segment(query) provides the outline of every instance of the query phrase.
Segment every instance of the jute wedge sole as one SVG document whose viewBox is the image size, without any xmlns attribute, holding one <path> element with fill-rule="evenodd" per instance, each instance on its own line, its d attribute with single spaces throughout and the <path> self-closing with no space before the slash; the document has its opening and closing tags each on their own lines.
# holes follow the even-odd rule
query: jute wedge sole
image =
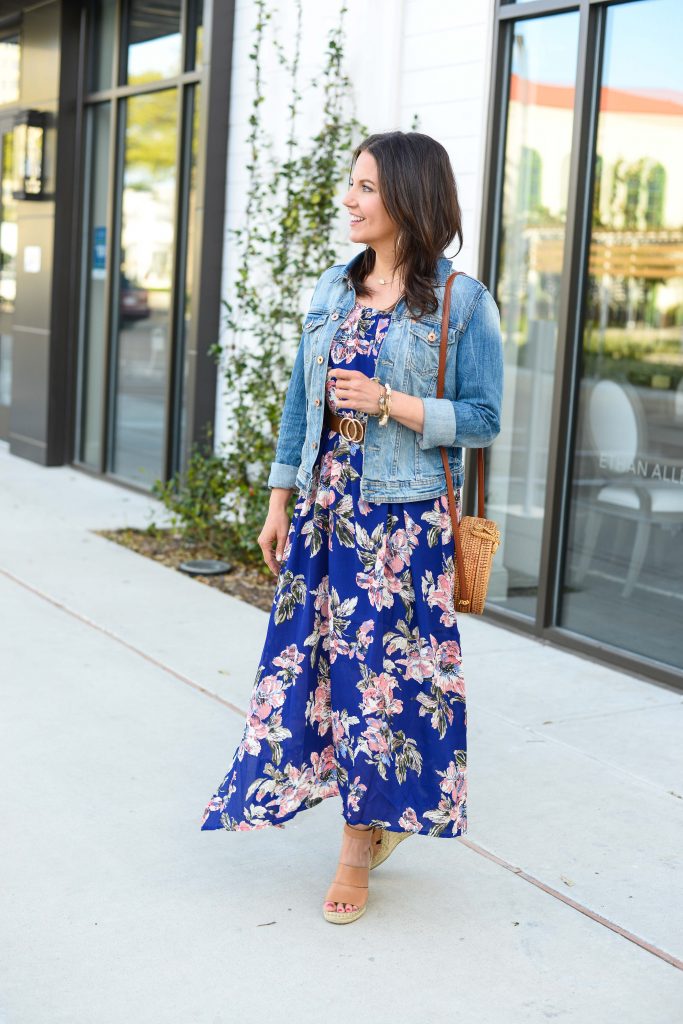
<svg viewBox="0 0 683 1024">
<path fill-rule="evenodd" d="M 395 849 L 399 843 L 414 833 L 409 832 L 399 833 L 379 828 L 373 829 L 372 846 L 373 855 L 370 866 L 370 870 L 378 866 L 386 860 Z"/>
<path fill-rule="evenodd" d="M 325 902 L 352 904 L 359 908 L 354 911 L 334 911 L 323 908 L 323 915 L 328 922 L 338 924 L 349 923 L 356 920 L 365 913 L 367 908 L 368 886 L 367 882 L 369 867 L 360 867 L 339 861 L 333 881 L 329 887 Z M 345 834 L 356 839 L 362 838 L 367 842 L 363 832 L 353 828 L 345 822 L 344 829 Z"/>
</svg>

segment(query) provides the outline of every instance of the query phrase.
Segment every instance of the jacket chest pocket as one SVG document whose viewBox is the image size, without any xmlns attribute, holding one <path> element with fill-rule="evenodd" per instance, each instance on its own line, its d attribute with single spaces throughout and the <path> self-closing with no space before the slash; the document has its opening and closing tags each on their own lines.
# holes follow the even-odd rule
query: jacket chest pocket
<svg viewBox="0 0 683 1024">
<path fill-rule="evenodd" d="M 437 379 L 440 350 L 440 337 L 441 327 L 440 323 L 425 321 L 414 321 L 409 323 L 409 340 L 407 360 L 408 369 L 414 374 L 428 382 Z M 447 351 L 447 358 L 450 357 L 452 346 L 457 342 L 458 332 L 456 328 L 448 329 Z"/>
</svg>

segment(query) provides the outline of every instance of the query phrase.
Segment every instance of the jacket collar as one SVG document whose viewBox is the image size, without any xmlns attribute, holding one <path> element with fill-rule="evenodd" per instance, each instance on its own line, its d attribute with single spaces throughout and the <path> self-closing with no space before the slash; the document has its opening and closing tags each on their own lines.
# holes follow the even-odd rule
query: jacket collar
<svg viewBox="0 0 683 1024">
<path fill-rule="evenodd" d="M 444 286 L 449 275 L 454 270 L 450 260 L 443 256 L 437 257 L 436 272 L 436 281 L 437 287 Z M 348 280 L 351 268 L 362 257 L 363 253 L 362 251 L 353 256 L 339 271 L 334 280 L 337 281 Z"/>
</svg>

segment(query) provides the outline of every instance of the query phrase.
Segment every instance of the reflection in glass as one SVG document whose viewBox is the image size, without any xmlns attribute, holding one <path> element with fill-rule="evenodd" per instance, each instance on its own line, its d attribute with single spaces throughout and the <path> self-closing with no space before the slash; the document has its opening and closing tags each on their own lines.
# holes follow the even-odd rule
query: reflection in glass
<svg viewBox="0 0 683 1024">
<path fill-rule="evenodd" d="M 162 5 L 153 0 L 131 0 L 129 11 L 128 40 L 128 83 L 133 84 L 174 77 L 181 72 L 182 47 L 181 26 L 181 0 L 167 0 Z"/>
<path fill-rule="evenodd" d="M 17 249 L 18 242 L 17 225 L 17 202 L 13 196 L 14 179 L 13 132 L 8 131 L 0 135 L 0 167 L 1 171 L 0 184 L 0 312 L 13 313 L 16 295 Z"/>
<path fill-rule="evenodd" d="M 12 352 L 13 340 L 12 335 L 0 334 L 0 406 L 8 408 L 11 403 L 12 381 Z"/>
<path fill-rule="evenodd" d="M 184 471 L 187 453 L 186 448 L 187 441 L 189 378 L 190 365 L 193 354 L 190 350 L 191 332 L 193 309 L 192 299 L 193 293 L 193 271 L 196 228 L 197 170 L 200 86 L 192 88 L 192 101 L 190 107 L 192 111 L 189 189 L 187 200 L 187 243 L 183 257 L 185 261 L 185 287 L 182 299 L 182 339 L 180 339 L 180 355 L 182 370 L 182 389 L 179 398 L 180 424 L 178 448 L 181 462 L 180 469 Z"/>
<path fill-rule="evenodd" d="M 91 90 L 96 91 L 112 88 L 113 66 L 114 44 L 117 31 L 117 20 L 116 16 L 117 0 L 97 0 L 93 7 L 93 18 L 91 60 Z"/>
<path fill-rule="evenodd" d="M 88 199 L 83 231 L 83 287 L 85 298 L 81 362 L 81 391 L 79 459 L 96 470 L 100 468 L 102 452 L 102 436 L 106 371 L 105 361 L 107 328 L 106 297 L 107 255 L 107 203 L 109 184 L 110 122 L 111 114 L 110 103 L 91 106 L 88 111 L 86 146 L 88 173 Z"/>
<path fill-rule="evenodd" d="M 561 624 L 586 635 L 676 666 L 683 666 L 680 626 L 683 619 L 683 176 L 683 66 L 680 60 L 680 39 L 683 34 L 683 9 L 677 0 L 652 0 L 609 7 L 597 135 L 589 271 L 583 329 L 583 359 Z M 642 39 L 651 38 L 656 60 L 642 61 Z"/>
<path fill-rule="evenodd" d="M 127 113 L 123 181 L 121 239 L 121 262 L 117 285 L 118 336 L 113 457 L 112 472 L 148 486 L 163 475 L 164 432 L 166 412 L 166 388 L 170 330 L 176 178 L 177 92 L 172 89 L 135 96 L 127 101 Z"/>
<path fill-rule="evenodd" d="M 17 103 L 19 99 L 20 67 L 20 36 L 16 34 L 0 39 L 0 105 Z"/>
<path fill-rule="evenodd" d="M 487 509 L 501 525 L 502 541 L 491 578 L 490 601 L 533 617 L 535 613 L 544 512 L 559 297 L 563 262 L 579 21 L 578 11 L 515 23 L 506 135 L 501 233 L 496 300 L 500 309 L 505 358 L 505 386 L 500 435 L 489 452 Z"/>
<path fill-rule="evenodd" d="M 203 41 L 204 37 L 203 14 L 203 0 L 198 0 L 194 6 L 195 14 L 194 13 L 195 41 L 194 52 L 195 54 L 194 67 L 199 68 L 203 58 Z"/>
</svg>

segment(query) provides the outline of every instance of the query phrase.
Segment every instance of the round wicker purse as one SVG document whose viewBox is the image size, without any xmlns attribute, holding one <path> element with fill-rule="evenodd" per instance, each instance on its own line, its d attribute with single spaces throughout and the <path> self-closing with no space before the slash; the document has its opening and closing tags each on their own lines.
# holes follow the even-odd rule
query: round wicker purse
<svg viewBox="0 0 683 1024">
<path fill-rule="evenodd" d="M 441 446 L 440 450 L 445 472 L 456 558 L 457 570 L 454 574 L 454 605 L 457 612 L 479 614 L 483 612 L 487 593 L 493 557 L 500 543 L 500 532 L 496 522 L 485 517 L 484 506 L 484 459 L 483 448 L 477 449 L 477 516 L 464 516 L 458 524 L 453 483 L 446 447 Z M 449 320 L 452 282 L 461 271 L 456 271 L 449 276 L 445 285 L 441 331 L 439 365 L 436 398 L 443 397 L 448 326 Z"/>
</svg>

